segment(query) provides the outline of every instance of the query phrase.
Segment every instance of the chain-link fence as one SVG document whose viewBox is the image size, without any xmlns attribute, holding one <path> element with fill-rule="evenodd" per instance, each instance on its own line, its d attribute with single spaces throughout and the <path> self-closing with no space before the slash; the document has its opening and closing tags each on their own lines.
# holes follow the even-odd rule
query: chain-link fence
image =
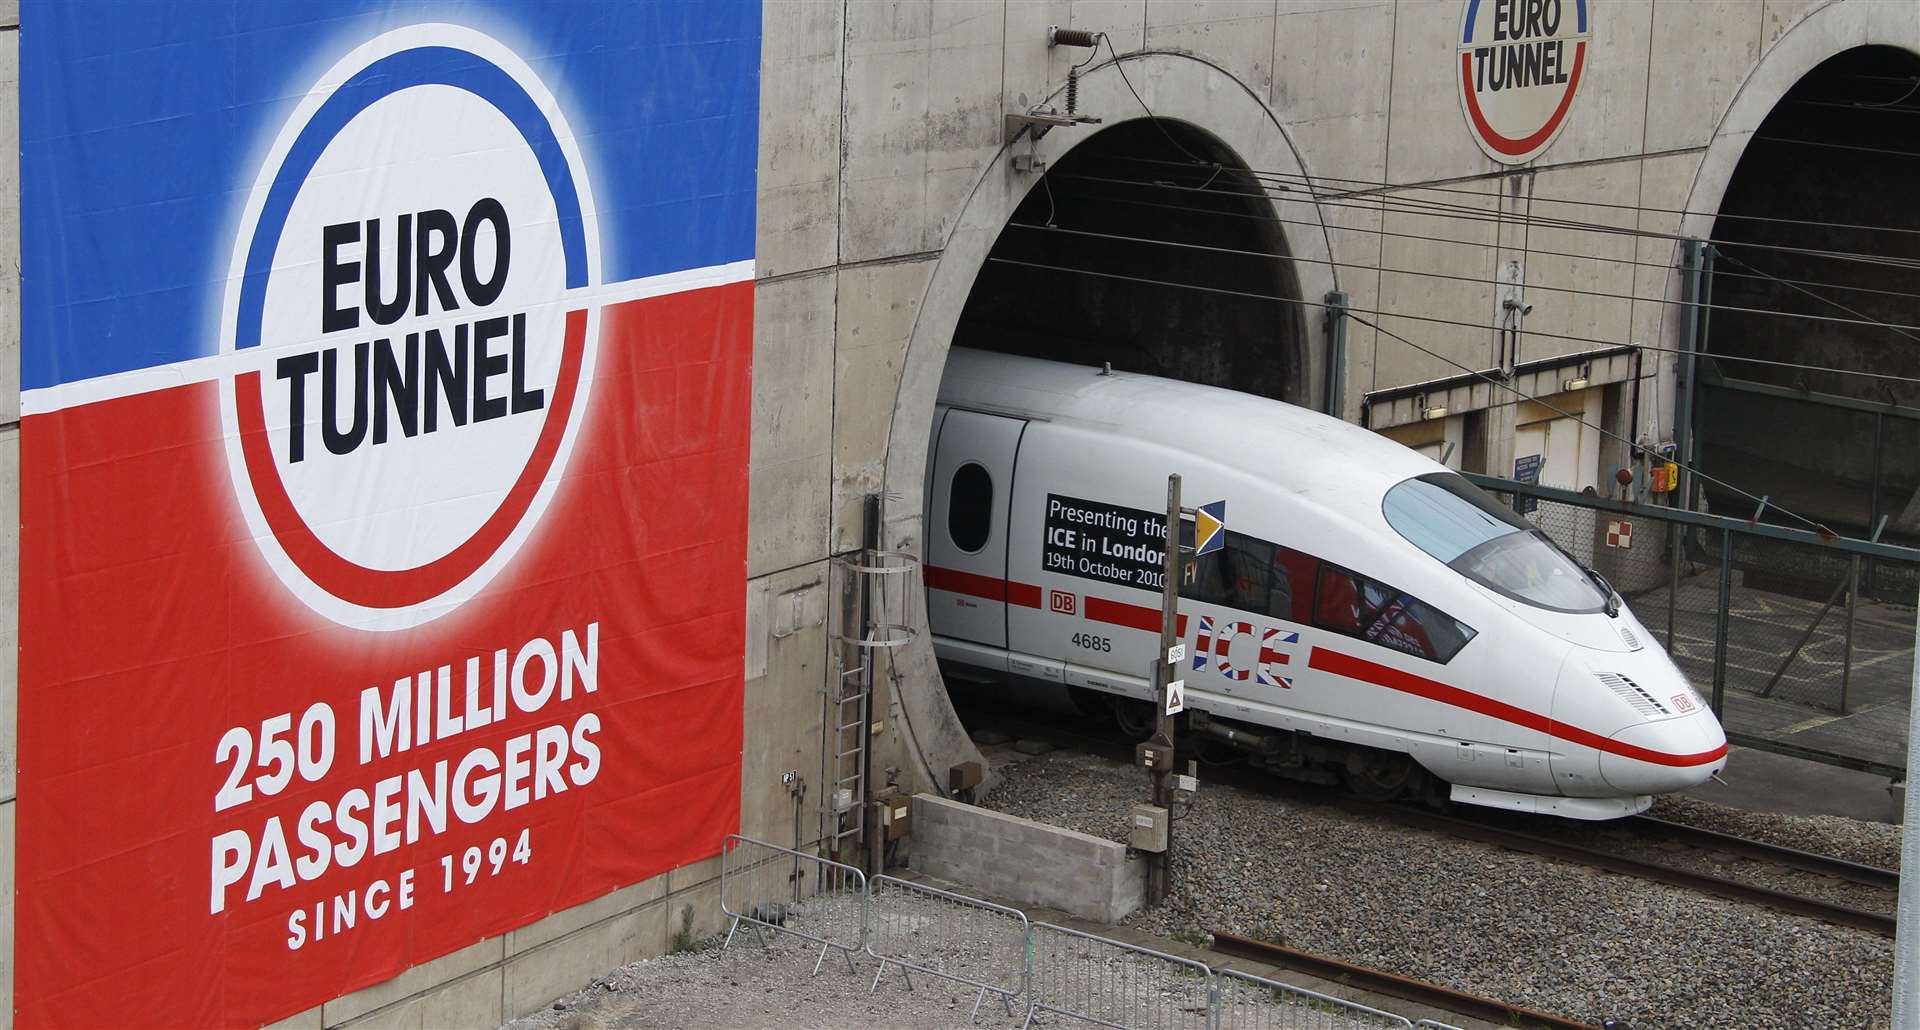
<svg viewBox="0 0 1920 1030">
<path fill-rule="evenodd" d="M 1914 590 L 1920 586 L 1920 550 L 1660 507 L 1633 505 L 1561 490 L 1476 476 L 1470 477 L 1521 513 L 1568 553 L 1611 583 L 1653 639 L 1711 703 L 1735 742 L 1899 777 L 1904 767 L 1906 718 L 1914 642 Z"/>
</svg>

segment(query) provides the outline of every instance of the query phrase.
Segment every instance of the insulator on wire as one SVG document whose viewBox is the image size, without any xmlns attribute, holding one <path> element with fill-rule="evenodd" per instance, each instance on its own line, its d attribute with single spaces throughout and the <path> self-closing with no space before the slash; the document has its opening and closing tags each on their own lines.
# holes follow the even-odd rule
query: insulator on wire
<svg viewBox="0 0 1920 1030">
<path fill-rule="evenodd" d="M 1048 46 L 1059 46 L 1094 47 L 1097 43 L 1097 33 L 1087 30 L 1062 28 L 1055 26 L 1048 29 Z"/>
<path fill-rule="evenodd" d="M 1077 113 L 1078 78 L 1077 69 L 1069 69 L 1065 95 L 1066 114 L 1071 117 Z"/>
</svg>

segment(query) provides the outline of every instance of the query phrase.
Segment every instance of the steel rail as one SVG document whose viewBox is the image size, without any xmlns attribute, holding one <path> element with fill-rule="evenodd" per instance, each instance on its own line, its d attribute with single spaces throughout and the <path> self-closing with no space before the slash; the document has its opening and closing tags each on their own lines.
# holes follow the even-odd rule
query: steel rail
<svg viewBox="0 0 1920 1030">
<path fill-rule="evenodd" d="M 1716 876 L 1668 866 L 1538 836 L 1402 806 L 1380 805 L 1366 809 L 1404 825 L 1440 832 L 1550 858 L 1555 858 L 1733 900 L 1893 937 L 1895 920 L 1892 916 L 1860 910 Z"/>
<path fill-rule="evenodd" d="M 1898 887 L 1899 871 L 1854 862 L 1828 855 L 1810 852 L 1647 815 L 1638 815 L 1622 822 L 1637 832 L 1664 839 L 1760 860 L 1868 886 L 1893 889 Z"/>
<path fill-rule="evenodd" d="M 1341 984 L 1505 1026 L 1551 1030 L 1597 1030 L 1592 1024 L 1544 1013 L 1410 977 L 1349 963 L 1338 959 L 1292 949 L 1276 943 L 1223 932 L 1214 932 L 1212 949 L 1221 953 L 1277 966 Z"/>
</svg>

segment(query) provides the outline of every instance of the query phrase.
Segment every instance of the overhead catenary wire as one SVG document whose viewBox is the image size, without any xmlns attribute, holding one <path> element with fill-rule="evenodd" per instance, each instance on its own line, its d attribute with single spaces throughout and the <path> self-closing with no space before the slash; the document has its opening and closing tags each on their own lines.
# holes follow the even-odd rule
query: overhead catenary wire
<svg viewBox="0 0 1920 1030">
<path fill-rule="evenodd" d="M 1148 181 L 1081 174 L 1060 174 L 1061 178 L 1143 188 L 1153 188 L 1247 199 L 1264 199 L 1326 207 L 1418 215 L 1506 227 L 1541 226 L 1572 232 L 1584 232 L 1675 243 L 1698 241 L 1723 246 L 1734 246 L 1806 255 L 1828 259 L 1908 269 L 1920 269 L 1920 258 L 1909 259 L 1873 254 L 1748 241 L 1693 237 L 1677 233 L 1508 213 L 1459 205 L 1417 203 L 1403 200 L 1357 203 L 1309 198 L 1274 197 L 1269 191 L 1244 192 L 1214 188 L 1205 190 L 1162 181 Z"/>
<path fill-rule="evenodd" d="M 1259 214 L 1118 198 L 1102 198 L 1102 202 L 1169 210 L 1319 229 L 1332 228 L 1338 231 L 1469 247 L 1498 248 L 1497 244 L 1461 240 L 1456 238 L 1344 225 L 1328 226 L 1321 222 Z M 1731 272 L 1716 268 L 1715 277 L 1763 280 L 1821 288 L 1920 300 L 1920 293 L 1892 290 L 1815 280 L 1796 279 L 1774 275 Z M 1670 263 L 1546 249 L 1529 246 L 1528 255 L 1580 259 L 1630 267 L 1654 269 L 1670 274 L 1679 271 Z M 1351 262 L 1350 267 L 1369 269 L 1375 267 L 1362 262 Z"/>
<path fill-rule="evenodd" d="M 1651 453 L 1647 447 L 1565 411 L 1550 403 L 1496 378 L 1487 371 L 1479 370 L 1418 344 L 1362 316 L 1366 314 L 1444 323 L 1449 321 L 1341 306 L 1341 311 L 1384 336 L 1406 344 L 1464 373 L 1570 419 L 1626 446 L 1634 453 Z M 1326 303 L 1253 292 L 1157 280 L 1144 277 L 1045 265 L 1011 259 L 988 257 L 989 262 L 1075 273 L 1148 285 L 1167 286 L 1324 309 L 1334 306 Z M 1717 485 L 1796 520 L 1825 535 L 1838 536 L 1826 526 L 1685 463 L 1677 463 L 1700 479 Z M 1451 323 L 1486 329 L 1497 328 L 1471 323 Z"/>
<path fill-rule="evenodd" d="M 1675 300 L 1529 283 L 1527 289 L 1639 303 L 1696 307 L 1702 309 L 1886 329 L 1920 342 L 1911 332 L 1920 330 L 1920 325 L 1891 323 L 1854 312 L 1859 317 L 1849 318 L 1755 308 L 1743 306 Z M 1276 254 L 1269 252 L 1067 228 L 1055 225 L 1037 226 L 1030 223 L 1010 222 L 1008 228 L 1036 229 L 1051 233 L 1067 234 L 1121 242 L 1164 246 L 1244 256 L 1278 261 L 1376 269 L 1374 265 Z M 1398 274 L 1496 286 L 1502 285 L 1498 279 L 1381 266 L 1376 270 L 1382 274 Z"/>
<path fill-rule="evenodd" d="M 1312 189 L 1322 183 L 1358 184 L 1353 187 L 1343 186 L 1331 193 L 1312 194 L 1315 199 L 1365 199 L 1383 195 L 1390 196 L 1403 192 L 1442 193 L 1483 199 L 1497 199 L 1497 193 L 1460 188 L 1457 184 L 1464 181 L 1501 181 L 1514 173 L 1506 172 L 1482 179 L 1446 180 L 1431 184 L 1408 182 L 1403 183 L 1306 173 L 1227 167 L 1226 171 L 1251 176 L 1260 180 L 1274 179 L 1289 187 L 1296 181 Z M 1664 214 L 1803 226 L 1814 228 L 1883 232 L 1920 235 L 1920 227 L 1886 226 L 1687 209 L 1529 194 L 1532 203 L 1630 211 L 1645 214 Z M 1112 160 L 1191 170 L 1198 169 L 1184 162 L 1133 155 L 1107 155 Z"/>
<path fill-rule="evenodd" d="M 1374 308 L 1358 308 L 1258 292 L 1194 284 L 1000 257 L 989 257 L 987 262 L 1047 271 L 1054 271 L 1163 287 L 1185 289 L 1320 309 L 1335 308 L 1348 314 L 1400 319 L 1493 332 L 1502 330 L 1498 325 L 1403 313 Z M 1812 365 L 1709 352 L 1683 350 L 1640 343 L 1628 343 L 1591 337 L 1521 329 L 1522 335 L 1609 347 L 1629 347 L 1658 353 L 1691 354 L 1697 357 L 1861 377 L 1901 383 L 1920 383 L 1920 378 Z"/>
</svg>

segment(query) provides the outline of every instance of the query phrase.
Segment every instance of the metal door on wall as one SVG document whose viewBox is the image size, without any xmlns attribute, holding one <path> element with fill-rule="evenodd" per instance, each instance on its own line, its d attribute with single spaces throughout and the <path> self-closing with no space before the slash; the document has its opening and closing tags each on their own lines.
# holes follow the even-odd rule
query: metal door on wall
<svg viewBox="0 0 1920 1030">
<path fill-rule="evenodd" d="M 930 487 L 926 570 L 930 622 L 936 635 L 1004 651 L 1007 644 L 1006 628 L 1008 519 L 1015 459 L 1026 421 L 956 408 L 947 412 L 940 426 Z"/>
</svg>

